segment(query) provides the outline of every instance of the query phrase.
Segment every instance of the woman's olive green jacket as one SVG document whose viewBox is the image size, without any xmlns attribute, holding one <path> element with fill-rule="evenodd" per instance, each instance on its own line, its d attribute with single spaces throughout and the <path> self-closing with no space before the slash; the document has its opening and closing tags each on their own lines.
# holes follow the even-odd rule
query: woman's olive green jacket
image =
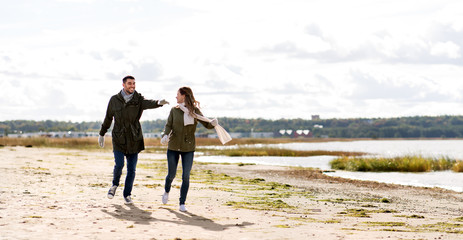
<svg viewBox="0 0 463 240">
<path fill-rule="evenodd" d="M 157 100 L 147 100 L 142 95 L 135 91 L 131 100 L 126 103 L 121 93 L 119 93 L 111 97 L 107 109 L 106 115 L 100 130 L 100 136 L 104 136 L 107 131 L 110 127 L 113 119 L 115 121 L 112 132 L 112 137 L 113 151 L 119 151 L 126 154 L 131 154 L 138 153 L 144 149 L 144 142 L 142 130 L 139 120 L 144 110 L 161 107 L 163 105 L 159 105 Z"/>
<path fill-rule="evenodd" d="M 199 120 L 196 117 L 194 120 L 194 124 L 184 126 L 184 112 L 178 107 L 173 107 L 170 112 L 164 129 L 163 136 L 167 134 L 172 133 L 168 145 L 168 149 L 171 150 L 183 152 L 188 152 L 195 151 L 195 135 L 196 127 L 199 121 L 202 125 L 208 129 L 214 128 L 211 123 L 205 121 Z M 198 108 L 195 108 L 195 113 L 199 115 L 203 115 Z"/>
</svg>

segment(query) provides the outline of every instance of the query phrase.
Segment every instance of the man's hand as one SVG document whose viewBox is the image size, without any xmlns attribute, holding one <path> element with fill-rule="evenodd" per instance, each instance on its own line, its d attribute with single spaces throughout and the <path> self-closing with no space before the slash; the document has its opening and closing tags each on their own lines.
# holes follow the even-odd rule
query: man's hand
<svg viewBox="0 0 463 240">
<path fill-rule="evenodd" d="M 164 99 L 160 100 L 158 100 L 158 104 L 161 105 L 169 104 L 169 102 Z"/>
<path fill-rule="evenodd" d="M 104 146 L 104 140 L 105 142 L 104 137 L 105 136 L 99 136 L 98 141 L 100 147 L 103 148 Z"/>
<path fill-rule="evenodd" d="M 170 135 L 164 135 L 161 140 L 160 143 L 163 145 L 167 145 L 170 139 Z"/>
<path fill-rule="evenodd" d="M 214 127 L 218 125 L 218 120 L 215 118 L 210 122 L 213 127 L 214 125 Z"/>
</svg>

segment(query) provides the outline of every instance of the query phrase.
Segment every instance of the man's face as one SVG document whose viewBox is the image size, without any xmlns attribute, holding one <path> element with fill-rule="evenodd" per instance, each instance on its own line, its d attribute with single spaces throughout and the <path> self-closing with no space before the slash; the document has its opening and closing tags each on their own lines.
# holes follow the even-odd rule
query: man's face
<svg viewBox="0 0 463 240">
<path fill-rule="evenodd" d="M 135 80 L 133 79 L 127 79 L 125 83 L 123 83 L 123 87 L 125 92 L 131 94 L 134 92 L 135 88 Z"/>
</svg>

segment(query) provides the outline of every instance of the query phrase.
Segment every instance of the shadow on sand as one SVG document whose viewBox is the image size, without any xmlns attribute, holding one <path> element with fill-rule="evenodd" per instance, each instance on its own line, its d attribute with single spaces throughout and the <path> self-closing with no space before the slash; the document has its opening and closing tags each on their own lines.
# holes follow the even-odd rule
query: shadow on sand
<svg viewBox="0 0 463 240">
<path fill-rule="evenodd" d="M 162 207 L 159 209 L 163 209 L 168 211 L 171 213 L 177 215 L 175 216 L 181 220 L 176 222 L 179 224 L 197 226 L 201 227 L 207 230 L 216 231 L 222 231 L 227 229 L 231 227 L 238 227 L 243 228 L 247 226 L 253 225 L 254 224 L 249 222 L 245 222 L 234 224 L 226 224 L 224 225 L 216 223 L 212 220 L 192 213 L 190 212 L 178 212 L 168 208 L 164 208 Z"/>
<path fill-rule="evenodd" d="M 152 222 L 160 221 L 164 221 L 159 219 L 154 218 L 151 216 L 152 212 L 146 211 L 139 208 L 135 205 L 134 204 L 130 205 L 125 205 L 129 207 L 129 209 L 125 208 L 121 205 L 113 204 L 112 206 L 116 209 L 113 211 L 109 211 L 105 209 L 101 209 L 101 211 L 115 218 L 123 220 L 132 221 L 136 224 L 141 224 L 148 225 Z M 165 221 L 166 222 L 175 222 L 173 221 Z"/>
<path fill-rule="evenodd" d="M 117 219 L 131 221 L 135 224 L 139 224 L 148 225 L 152 222 L 163 222 L 174 223 L 180 225 L 185 225 L 198 226 L 203 228 L 207 230 L 216 231 L 222 231 L 227 229 L 231 227 L 238 227 L 243 228 L 247 226 L 253 225 L 254 224 L 249 222 L 245 222 L 234 224 L 226 224 L 224 225 L 216 223 L 212 220 L 189 212 L 178 212 L 168 208 L 161 207 L 160 209 L 166 210 L 175 215 L 176 220 L 157 219 L 151 216 L 152 212 L 143 210 L 139 208 L 135 205 L 126 205 L 130 208 L 125 208 L 121 205 L 113 204 L 115 211 L 109 211 L 105 209 L 101 209 L 101 211 Z"/>
</svg>

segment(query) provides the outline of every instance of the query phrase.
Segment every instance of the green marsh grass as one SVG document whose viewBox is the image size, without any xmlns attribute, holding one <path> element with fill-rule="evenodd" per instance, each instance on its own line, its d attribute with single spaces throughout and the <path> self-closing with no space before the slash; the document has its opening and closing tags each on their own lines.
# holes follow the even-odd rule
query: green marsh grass
<svg viewBox="0 0 463 240">
<path fill-rule="evenodd" d="M 46 147 L 69 146 L 78 146 L 79 148 L 98 147 L 98 137 L 72 138 L 53 138 L 43 137 L 21 138 L 0 137 L 0 146 L 24 146 L 31 145 L 37 147 Z M 315 138 L 311 139 L 307 138 L 303 139 L 283 138 L 241 138 L 237 139 L 234 139 L 226 145 L 261 144 L 274 144 L 281 143 L 304 142 L 317 142 L 338 141 L 344 141 L 339 139 L 319 139 Z M 197 137 L 195 143 L 199 146 L 221 145 L 219 139 L 207 138 L 201 138 Z M 160 143 L 160 138 L 145 138 L 144 140 L 146 146 L 162 146 Z M 111 137 L 107 136 L 105 138 L 106 145 L 111 145 Z M 343 140 L 348 141 L 350 140 Z"/>
<path fill-rule="evenodd" d="M 353 152 L 331 151 L 300 151 L 276 148 L 268 148 L 240 147 L 236 149 L 216 149 L 200 148 L 203 146 L 220 145 L 219 139 L 201 138 L 196 138 L 196 143 L 197 147 L 196 151 L 203 152 L 207 155 L 243 156 L 281 156 L 290 157 L 313 156 L 327 155 L 332 156 L 361 156 L 365 153 Z M 0 139 L 0 146 L 16 146 L 39 147 L 49 147 L 70 149 L 91 150 L 96 150 L 100 149 L 97 141 L 97 137 L 77 138 L 48 138 L 44 137 L 24 138 L 12 138 L 4 137 Z M 275 138 L 249 139 L 246 138 L 242 139 L 234 139 L 226 145 L 264 144 L 269 144 L 295 142 L 315 142 L 323 140 L 311 139 L 297 139 Z M 145 144 L 146 148 L 145 152 L 150 153 L 165 153 L 166 147 L 161 145 L 159 138 L 145 138 Z M 111 137 L 105 137 L 105 150 L 112 150 Z"/>
<path fill-rule="evenodd" d="M 20 138 L 0 137 L 0 146 L 17 146 L 40 147 L 54 147 L 59 148 L 82 149 L 100 149 L 97 137 L 75 138 L 54 138 L 42 137 Z M 233 145 L 271 144 L 301 142 L 317 142 L 340 141 L 350 141 L 352 140 L 334 139 L 302 138 L 298 139 L 290 138 L 240 138 L 234 139 L 227 144 L 228 146 Z M 165 151 L 166 147 L 160 144 L 160 138 L 145 138 L 144 141 L 148 151 L 151 147 L 154 150 Z M 219 139 L 207 138 L 198 138 L 196 140 L 196 144 L 198 147 L 205 146 L 221 145 Z M 106 135 L 105 140 L 105 145 L 104 149 L 109 150 L 113 149 L 111 144 L 112 138 Z M 345 155 L 351 155 L 347 154 L 342 154 Z"/>
<path fill-rule="evenodd" d="M 408 156 L 388 158 L 376 157 L 368 158 L 343 156 L 335 159 L 330 162 L 331 168 L 334 169 L 350 171 L 379 172 L 390 172 L 394 171 L 399 172 L 419 172 L 440 171 L 453 169 L 455 172 L 456 161 L 445 157 L 439 158 L 428 158 L 416 155 L 418 156 Z"/>
<path fill-rule="evenodd" d="M 286 149 L 265 147 L 261 148 L 247 147 L 239 147 L 235 149 L 209 149 L 198 147 L 197 150 L 203 152 L 207 155 L 222 155 L 234 157 L 249 156 L 271 156 L 294 157 L 321 156 L 323 155 L 334 156 L 361 156 L 365 153 L 355 152 L 333 151 L 311 150 L 313 151 L 302 151 Z"/>
<path fill-rule="evenodd" d="M 463 161 L 461 160 L 459 161 L 458 161 L 453 165 L 452 170 L 455 172 L 463 172 Z"/>
<path fill-rule="evenodd" d="M 24 138 L 12 138 L 4 137 L 0 139 L 0 145 L 7 146 L 15 146 L 38 147 L 51 147 L 58 148 L 79 149 L 83 149 L 87 150 L 92 149 L 98 149 L 99 147 L 98 142 L 96 137 L 94 138 L 89 137 L 85 138 L 48 138 L 44 137 Z M 106 138 L 106 144 L 105 148 L 112 149 L 111 138 Z"/>
</svg>

